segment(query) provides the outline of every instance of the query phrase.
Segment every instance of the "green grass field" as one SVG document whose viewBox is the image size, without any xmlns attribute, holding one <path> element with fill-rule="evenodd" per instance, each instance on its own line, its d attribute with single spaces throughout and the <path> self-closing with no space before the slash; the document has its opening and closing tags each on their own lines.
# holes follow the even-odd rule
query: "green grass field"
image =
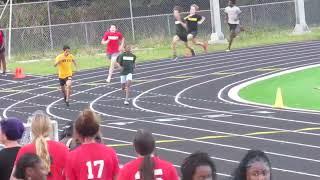
<svg viewBox="0 0 320 180">
<path fill-rule="evenodd" d="M 288 74 L 283 75 L 266 80 L 253 84 L 240 90 L 239 95 L 241 98 L 251 101 L 270 105 L 274 104 L 277 88 L 279 87 L 282 89 L 282 93 L 284 104 L 287 107 L 306 109 L 315 110 L 320 110 L 320 89 L 316 89 L 320 87 L 320 68 L 312 68 Z"/>
<path fill-rule="evenodd" d="M 246 32 L 241 34 L 234 42 L 233 49 L 266 45 L 280 43 L 284 43 L 297 41 L 320 40 L 320 28 L 313 28 L 311 33 L 299 36 L 291 35 L 291 30 L 285 31 L 277 30 L 277 29 L 253 32 Z M 8 66 L 12 72 L 17 67 L 22 67 L 27 73 L 41 75 L 55 74 L 57 70 L 53 67 L 54 57 L 62 51 L 58 50 L 54 52 L 33 52 L 29 54 L 20 54 L 13 57 Z M 134 53 L 138 56 L 137 63 L 154 60 L 172 57 L 171 44 L 171 39 L 154 38 L 152 39 L 145 39 L 138 41 L 133 45 L 136 50 Z M 99 47 L 82 48 L 72 49 L 72 53 L 75 55 L 79 65 L 79 70 L 101 67 L 105 67 L 108 65 L 104 55 L 104 46 L 97 46 Z M 209 45 L 209 52 L 221 51 L 226 49 L 226 44 Z M 37 62 L 20 63 L 23 61 L 32 59 L 34 60 L 41 59 L 48 59 Z M 181 50 L 177 52 L 183 56 L 184 52 L 183 44 L 177 48 Z M 196 53 L 202 53 L 202 49 L 198 47 L 196 49 Z"/>
</svg>

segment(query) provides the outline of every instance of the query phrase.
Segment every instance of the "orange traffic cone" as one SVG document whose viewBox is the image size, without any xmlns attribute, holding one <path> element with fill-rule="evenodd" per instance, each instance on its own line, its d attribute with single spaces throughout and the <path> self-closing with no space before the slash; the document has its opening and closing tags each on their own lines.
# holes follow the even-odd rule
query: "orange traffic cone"
<svg viewBox="0 0 320 180">
<path fill-rule="evenodd" d="M 26 77 L 23 71 L 23 69 L 18 67 L 17 69 L 16 67 L 15 76 L 14 78 L 17 79 L 22 79 Z"/>
</svg>

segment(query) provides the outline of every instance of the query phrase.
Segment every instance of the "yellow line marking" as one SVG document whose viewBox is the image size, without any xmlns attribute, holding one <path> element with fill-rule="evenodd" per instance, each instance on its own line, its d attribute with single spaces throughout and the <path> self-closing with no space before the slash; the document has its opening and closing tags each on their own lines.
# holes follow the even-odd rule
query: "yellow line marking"
<svg viewBox="0 0 320 180">
<path fill-rule="evenodd" d="M 275 71 L 282 70 L 282 68 L 257 68 L 259 69 L 255 69 L 255 71 Z"/>
<path fill-rule="evenodd" d="M 24 90 L 20 90 L 8 89 L 2 89 L 4 90 L 0 90 L 0 92 L 9 92 L 7 93 L 16 92 L 21 92 Z"/>
<path fill-rule="evenodd" d="M 249 136 L 266 135 L 279 134 L 283 133 L 300 132 L 311 131 L 316 130 L 320 130 L 320 127 L 314 127 L 312 128 L 305 128 L 296 130 L 288 131 L 265 131 L 249 133 L 241 135 L 223 135 L 207 136 L 195 138 L 191 138 L 190 140 L 202 140 L 219 139 L 230 138 L 234 137 Z M 160 140 L 156 141 L 157 144 L 162 143 L 168 143 L 181 142 L 185 142 L 188 140 L 181 140 L 175 139 L 177 140 Z M 108 146 L 115 147 L 123 147 L 132 146 L 132 144 L 127 144 L 123 143 L 125 144 L 112 144 Z"/>
</svg>

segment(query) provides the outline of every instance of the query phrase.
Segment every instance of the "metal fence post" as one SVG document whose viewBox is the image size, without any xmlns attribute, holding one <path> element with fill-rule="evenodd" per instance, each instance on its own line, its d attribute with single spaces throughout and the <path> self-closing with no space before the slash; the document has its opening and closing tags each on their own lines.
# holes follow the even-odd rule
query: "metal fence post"
<svg viewBox="0 0 320 180">
<path fill-rule="evenodd" d="M 295 0 L 295 5 L 296 21 L 296 25 L 294 29 L 293 34 L 302 34 L 310 31 L 306 22 L 305 15 L 305 13 L 304 0 Z"/>
<path fill-rule="evenodd" d="M 133 14 L 132 0 L 129 0 L 130 10 L 131 23 L 132 37 L 133 41 L 135 41 L 135 31 L 134 27 Z"/>
<path fill-rule="evenodd" d="M 221 22 L 220 9 L 220 5 L 219 0 L 210 0 L 210 9 L 211 15 L 212 31 L 211 38 L 209 42 L 210 43 L 226 43 L 226 41 L 222 32 Z M 212 30 L 215 29 L 215 32 Z"/>
<path fill-rule="evenodd" d="M 83 24 L 85 25 L 85 32 L 86 40 L 86 44 L 89 45 L 88 34 L 87 23 Z"/>
<path fill-rule="evenodd" d="M 168 31 L 169 35 L 171 35 L 171 31 L 170 20 L 170 15 L 167 15 L 167 19 Z"/>
<path fill-rule="evenodd" d="M 52 33 L 51 18 L 50 7 L 50 3 L 51 2 L 47 1 L 47 6 L 48 16 L 49 30 L 50 44 L 51 50 L 53 50 L 53 40 Z"/>
<path fill-rule="evenodd" d="M 251 23 L 252 27 L 255 23 L 254 22 L 253 13 L 253 9 L 254 8 L 250 7 L 250 13 Z"/>
</svg>

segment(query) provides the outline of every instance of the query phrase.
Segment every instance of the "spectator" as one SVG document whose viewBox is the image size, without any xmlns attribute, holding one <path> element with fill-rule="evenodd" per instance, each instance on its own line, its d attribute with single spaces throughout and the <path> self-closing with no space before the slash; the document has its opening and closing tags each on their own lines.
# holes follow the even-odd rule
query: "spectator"
<svg viewBox="0 0 320 180">
<path fill-rule="evenodd" d="M 250 150 L 241 161 L 239 165 L 235 171 L 233 175 L 233 180 L 271 180 L 271 164 L 268 158 L 265 153 L 259 150 Z"/>
<path fill-rule="evenodd" d="M 139 156 L 138 158 L 126 164 L 121 170 L 119 174 L 118 180 L 154 180 L 158 179 L 167 180 L 178 180 L 179 178 L 177 174 L 176 170 L 171 163 L 165 161 L 153 155 L 155 148 L 155 141 L 151 133 L 147 131 L 143 130 L 139 130 L 136 135 L 133 142 L 135 150 Z"/>
<path fill-rule="evenodd" d="M 190 156 L 185 159 L 181 167 L 182 179 L 183 180 L 216 180 L 216 169 L 215 165 L 212 161 L 207 153 L 199 152 L 197 152 L 190 155 Z"/>
<path fill-rule="evenodd" d="M 111 180 L 115 180 L 119 170 L 117 155 L 113 149 L 99 143 L 97 143 L 95 138 L 99 132 L 100 126 L 100 120 L 98 116 L 93 112 L 89 110 L 84 110 L 79 116 L 75 122 L 74 127 L 75 133 L 77 137 L 80 141 L 81 145 L 69 153 L 67 161 L 66 170 L 66 175 L 69 180 L 83 180 L 92 179 Z"/>
<path fill-rule="evenodd" d="M 41 112 L 36 112 L 31 120 L 32 143 L 24 146 L 20 149 L 17 156 L 15 165 L 16 165 L 20 157 L 27 153 L 36 153 L 40 158 L 45 168 L 48 173 L 47 180 L 60 180 L 65 179 L 64 172 L 66 158 L 68 150 L 64 144 L 50 140 L 49 136 L 52 131 L 51 121 L 49 117 L 45 114 Z"/>
<path fill-rule="evenodd" d="M 11 175 L 11 174 L 17 154 L 20 148 L 20 146 L 17 140 L 21 139 L 24 129 L 23 123 L 17 118 L 11 117 L 0 121 L 0 141 L 4 146 L 4 150 L 3 148 L 0 152 L 0 179 L 3 180 L 9 180 Z"/>
<path fill-rule="evenodd" d="M 60 142 L 61 142 L 66 145 L 69 149 L 69 150 L 73 150 L 79 146 L 81 145 L 81 143 L 79 139 L 78 139 L 74 133 L 74 122 L 68 122 L 63 131 L 63 132 L 60 137 Z M 98 143 L 102 143 L 103 145 L 103 142 L 100 131 L 95 137 L 95 141 Z"/>
<path fill-rule="evenodd" d="M 45 180 L 48 173 L 45 166 L 39 157 L 35 154 L 30 153 L 26 153 L 18 160 L 14 174 L 14 177 L 18 179 L 29 180 Z"/>
</svg>

